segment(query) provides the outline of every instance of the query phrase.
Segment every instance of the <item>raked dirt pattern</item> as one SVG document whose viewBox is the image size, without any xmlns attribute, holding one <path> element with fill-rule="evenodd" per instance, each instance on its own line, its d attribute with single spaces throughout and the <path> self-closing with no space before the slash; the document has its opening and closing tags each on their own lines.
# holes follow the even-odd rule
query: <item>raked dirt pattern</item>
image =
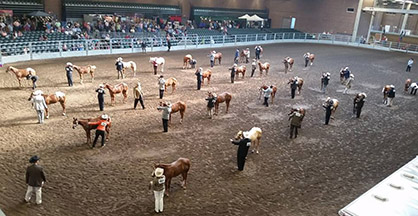
<svg viewBox="0 0 418 216">
<path fill-rule="evenodd" d="M 27 88 L 19 88 L 15 77 L 0 69 L 0 171 L 0 207 L 9 216 L 38 215 L 154 215 L 154 197 L 148 186 L 151 179 L 152 165 L 156 162 L 171 162 L 180 157 L 188 157 L 191 161 L 187 190 L 180 189 L 180 177 L 173 178 L 170 196 L 165 198 L 164 215 L 301 215 L 335 215 L 337 211 L 410 160 L 418 153 L 417 97 L 402 93 L 406 77 L 418 81 L 418 65 L 409 73 L 405 72 L 406 61 L 412 56 L 405 54 L 335 46 L 300 44 L 265 45 L 262 62 L 267 61 L 273 65 L 268 76 L 251 78 L 248 71 L 244 79 L 239 78 L 235 84 L 230 83 L 228 69 L 232 64 L 235 48 L 216 49 L 224 54 L 222 65 L 214 66 L 212 82 L 197 92 L 194 69 L 182 70 L 182 57 L 190 52 L 205 70 L 209 65 L 208 55 L 211 50 L 200 50 L 122 55 L 125 61 L 136 61 L 139 71 L 134 79 L 130 71 L 125 81 L 129 86 L 128 102 L 123 105 L 121 96 L 116 97 L 116 105 L 111 107 L 108 92 L 105 98 L 105 112 L 111 116 L 113 121 L 110 140 L 105 148 L 88 149 L 84 130 L 80 127 L 72 129 L 72 117 L 95 117 L 100 115 L 95 90 L 99 83 L 107 82 L 113 85 L 119 83 L 114 64 L 118 55 L 49 60 L 14 64 L 18 68 L 33 67 L 39 75 L 39 88 L 46 93 L 61 91 L 67 95 L 67 116 L 61 116 L 60 104 L 50 105 L 50 117 L 43 126 L 37 124 L 36 114 L 28 100 L 31 90 Z M 174 114 L 169 133 L 162 134 L 161 113 L 155 109 L 159 103 L 157 77 L 153 75 L 149 57 L 160 56 L 166 58 L 165 78 L 174 77 L 180 82 L 175 94 L 166 93 L 164 99 L 172 102 L 183 101 L 188 105 L 183 125 L 179 123 L 179 113 Z M 35 154 L 39 155 L 48 179 L 43 189 L 43 204 L 39 206 L 22 202 L 26 189 L 24 179 L 28 158 Z M 249 130 L 252 126 L 262 127 L 263 133 L 259 155 L 249 153 L 244 172 L 236 172 L 236 147 L 228 141 L 240 130 Z M 225 114 L 225 104 L 220 105 L 220 114 L 213 119 L 206 118 L 206 91 L 229 92 L 233 95 L 229 114 Z M 96 77 L 92 84 L 88 75 L 84 85 L 80 84 L 76 71 L 73 75 L 75 87 L 67 87 L 64 68 L 67 61 L 80 65 L 97 65 Z M 288 111 L 295 106 L 307 108 L 307 114 L 297 139 L 289 140 Z M 275 103 L 266 109 L 258 99 L 258 87 L 264 84 L 278 86 Z M 323 126 L 325 113 L 321 105 L 328 95 L 341 101 L 335 117 L 328 126 Z M 356 77 L 349 95 L 342 95 L 343 86 L 339 82 L 339 68 L 348 65 Z M 352 101 L 355 93 L 365 91 L 368 96 L 361 118 L 356 120 L 352 115 Z M 145 93 L 145 109 L 133 110 L 132 89 L 139 78 Z M 386 84 L 395 84 L 397 92 L 393 108 L 382 106 L 382 87 Z M 287 80 L 296 74 L 305 80 L 302 93 L 292 100 Z M 331 71 L 331 79 L 327 94 L 319 92 L 321 72 Z M 295 58 L 294 70 L 285 75 L 282 60 L 286 55 Z M 304 69 L 302 55 L 307 51 L 316 54 L 314 65 Z M 249 71 L 252 65 L 246 64 Z"/>
</svg>

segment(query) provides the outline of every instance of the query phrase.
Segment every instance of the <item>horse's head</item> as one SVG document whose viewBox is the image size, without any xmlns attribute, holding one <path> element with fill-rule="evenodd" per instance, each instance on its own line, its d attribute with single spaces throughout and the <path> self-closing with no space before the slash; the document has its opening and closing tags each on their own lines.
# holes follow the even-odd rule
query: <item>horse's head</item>
<svg viewBox="0 0 418 216">
<path fill-rule="evenodd" d="M 236 134 L 235 139 L 242 139 L 243 137 L 243 131 L 240 131 Z"/>
<path fill-rule="evenodd" d="M 73 117 L 73 124 L 72 128 L 74 129 L 78 126 L 79 122 L 77 118 Z"/>
<path fill-rule="evenodd" d="M 11 66 L 7 67 L 7 68 L 5 72 L 8 73 L 10 70 L 11 72 Z"/>
</svg>

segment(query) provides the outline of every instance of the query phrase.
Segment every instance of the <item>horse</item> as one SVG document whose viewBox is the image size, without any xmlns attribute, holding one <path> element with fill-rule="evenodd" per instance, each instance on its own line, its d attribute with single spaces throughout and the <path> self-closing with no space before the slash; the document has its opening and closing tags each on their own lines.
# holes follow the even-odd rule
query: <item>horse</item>
<svg viewBox="0 0 418 216">
<path fill-rule="evenodd" d="M 255 153 L 259 154 L 259 150 L 260 140 L 262 136 L 262 131 L 261 129 L 257 127 L 253 127 L 250 131 L 240 131 L 236 134 L 235 139 L 242 139 L 245 137 L 250 139 L 251 141 L 251 145 L 255 146 L 252 151 L 252 153 L 257 152 Z M 255 151 L 254 149 L 255 147 Z"/>
<path fill-rule="evenodd" d="M 124 103 L 126 102 L 127 96 L 128 86 L 127 84 L 122 82 L 114 86 L 110 85 L 111 84 L 103 83 L 103 84 L 109 91 L 109 93 L 111 97 L 111 105 L 113 106 L 115 102 L 115 95 L 121 93 L 122 93 L 124 97 L 123 102 Z"/>
<path fill-rule="evenodd" d="M 310 66 L 312 66 L 315 58 L 315 55 L 308 52 L 303 55 L 305 59 L 306 62 L 306 58 L 309 62 L 310 60 Z"/>
<path fill-rule="evenodd" d="M 260 72 L 260 76 L 262 76 L 263 69 L 266 73 L 267 76 L 268 74 L 268 72 L 270 68 L 270 63 L 266 62 L 265 63 L 261 63 L 259 60 L 258 63 Z"/>
<path fill-rule="evenodd" d="M 390 91 L 391 87 L 391 85 L 385 85 L 382 90 L 383 96 L 383 104 L 387 104 L 388 100 L 387 97 L 388 99 L 388 92 Z"/>
<path fill-rule="evenodd" d="M 297 83 L 298 93 L 299 95 L 301 92 L 301 88 L 302 90 L 303 84 L 304 82 L 302 78 L 298 77 L 293 77 L 295 78 L 290 78 L 287 84 L 289 84 L 295 81 L 296 78 L 298 80 L 296 80 L 298 84 Z"/>
<path fill-rule="evenodd" d="M 274 98 L 277 91 L 277 87 L 273 85 L 273 86 L 271 94 L 271 102 L 273 105 Z M 259 90 L 260 94 L 259 93 L 259 98 L 260 100 L 263 92 L 262 90 L 265 90 L 270 87 L 266 85 L 262 85 L 264 86 L 261 86 Z"/>
<path fill-rule="evenodd" d="M 294 63 L 294 59 L 289 57 L 285 57 L 287 58 L 284 58 L 283 62 L 285 66 L 285 73 L 287 73 L 287 71 L 291 72 L 292 70 L 293 65 Z"/>
<path fill-rule="evenodd" d="M 169 118 L 170 125 L 171 123 L 171 116 L 173 113 L 180 112 L 181 117 L 180 122 L 180 124 L 182 124 L 184 116 L 184 114 L 186 110 L 187 106 L 185 102 L 179 101 L 177 102 L 172 104 L 171 106 L 171 110 Z"/>
<path fill-rule="evenodd" d="M 245 78 L 246 68 L 246 66 L 245 65 L 237 67 L 236 68 L 236 72 L 235 70 L 236 76 L 238 79 L 240 72 L 242 75 L 243 79 Z"/>
<path fill-rule="evenodd" d="M 214 59 L 214 63 L 216 63 L 216 59 L 218 59 L 219 63 L 219 65 L 221 65 L 222 57 L 222 53 L 218 52 L 219 53 L 215 53 Z"/>
<path fill-rule="evenodd" d="M 215 104 L 215 115 L 219 114 L 218 113 L 219 108 L 219 104 L 225 102 L 226 104 L 226 113 L 228 113 L 229 107 L 230 102 L 232 98 L 232 95 L 230 93 L 226 92 L 223 93 L 219 94 L 218 93 L 217 98 Z"/>
<path fill-rule="evenodd" d="M 405 82 L 405 84 L 404 91 L 407 92 L 408 92 L 409 89 L 412 82 L 411 79 L 407 79 Z"/>
<path fill-rule="evenodd" d="M 183 61 L 183 69 L 187 69 L 189 64 L 190 68 L 191 68 L 191 64 L 190 63 L 192 59 L 193 59 L 191 54 L 188 54 L 184 56 Z"/>
<path fill-rule="evenodd" d="M 209 86 L 212 74 L 212 71 L 209 69 L 207 70 L 206 71 L 202 73 L 202 82 L 201 84 L 203 87 L 204 83 L 205 78 L 208 80 L 207 83 Z"/>
<path fill-rule="evenodd" d="M 331 117 L 331 119 L 334 119 L 335 113 L 339 105 L 339 101 L 336 99 L 330 99 L 326 101 L 325 102 L 323 105 L 324 107 L 328 106 L 328 104 L 332 102 Z"/>
<path fill-rule="evenodd" d="M 287 115 L 290 115 L 295 112 L 298 112 L 302 115 L 301 120 L 302 122 L 304 117 L 305 117 L 306 111 L 304 108 L 291 108 L 290 113 Z"/>
<path fill-rule="evenodd" d="M 96 122 L 100 120 L 101 120 L 101 116 L 100 116 L 96 118 L 90 118 L 84 119 L 82 118 L 80 119 L 73 117 L 73 124 L 72 128 L 74 129 L 79 125 L 81 125 L 85 131 L 86 132 L 87 140 L 86 144 L 91 144 L 91 135 L 90 131 L 97 128 L 97 125 L 90 125 L 87 123 L 92 122 Z M 111 120 L 110 118 L 108 119 L 109 123 L 106 127 L 106 141 L 108 141 L 109 140 L 111 124 Z"/>
<path fill-rule="evenodd" d="M 56 94 L 46 95 L 48 94 L 41 94 L 44 98 L 46 105 L 54 104 L 58 102 L 61 104 L 63 111 L 62 115 L 65 116 L 66 114 L 66 106 L 65 108 L 66 97 L 64 93 L 59 91 L 58 91 L 54 93 Z M 48 120 L 49 116 L 49 108 L 46 108 L 45 111 L 45 116 Z M 32 98 L 33 96 L 33 93 L 31 93 L 30 97 L 28 98 L 29 102 Z"/>
<path fill-rule="evenodd" d="M 164 164 L 158 163 L 154 165 L 154 171 L 156 167 L 157 168 L 161 168 L 164 169 L 164 175 L 166 179 L 165 184 L 165 196 L 169 196 L 170 187 L 172 178 L 177 176 L 181 174 L 183 178 L 181 185 L 183 189 L 187 189 L 186 188 L 187 175 L 191 164 L 189 159 L 185 158 L 180 158 L 175 161 L 169 164 Z M 154 172 L 153 171 L 152 176 L 154 176 Z"/>
<path fill-rule="evenodd" d="M 135 77 L 136 75 L 137 66 L 136 63 L 133 61 L 129 61 L 127 62 L 121 61 L 123 65 L 123 77 L 125 77 L 125 70 L 129 68 L 131 68 L 131 69 L 134 74 Z"/>
<path fill-rule="evenodd" d="M 176 78 L 172 77 L 170 77 L 170 78 L 166 80 L 165 85 L 165 89 L 167 89 L 167 87 L 171 86 L 172 88 L 172 92 L 170 93 L 173 93 L 176 89 L 178 82 Z"/>
<path fill-rule="evenodd" d="M 164 72 L 165 59 L 162 57 L 150 57 L 150 58 L 149 62 L 153 64 L 154 60 L 156 62 L 158 66 L 161 66 L 161 72 Z"/>
<path fill-rule="evenodd" d="M 80 83 L 83 84 L 84 74 L 86 74 L 90 73 L 91 77 L 91 80 L 93 83 L 94 79 L 94 72 L 96 68 L 96 66 L 92 65 L 85 66 L 81 66 L 73 65 L 73 68 L 76 69 L 79 74 L 80 79 Z"/>
<path fill-rule="evenodd" d="M 6 73 L 11 72 L 13 72 L 18 80 L 19 84 L 19 87 L 22 87 L 21 80 L 25 78 L 29 75 L 34 76 L 36 75 L 36 71 L 34 69 L 27 67 L 29 68 L 23 69 L 19 69 L 12 66 L 10 66 L 6 69 Z"/>
<path fill-rule="evenodd" d="M 248 63 L 249 61 L 249 50 L 245 49 L 243 49 L 243 51 L 242 49 L 240 53 L 240 57 L 239 59 L 241 63 L 245 63 L 243 62 Z"/>
</svg>

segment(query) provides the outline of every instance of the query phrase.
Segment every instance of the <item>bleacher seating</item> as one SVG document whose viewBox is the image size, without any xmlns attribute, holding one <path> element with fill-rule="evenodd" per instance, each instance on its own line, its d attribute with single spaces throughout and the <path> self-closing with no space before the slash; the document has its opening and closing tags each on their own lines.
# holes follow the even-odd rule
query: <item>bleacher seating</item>
<svg viewBox="0 0 418 216">
<path fill-rule="evenodd" d="M 249 28 L 241 28 L 239 29 L 233 28 L 229 29 L 228 30 L 228 34 L 232 35 L 241 34 L 255 34 L 266 33 L 260 30 L 261 29 Z"/>
<path fill-rule="evenodd" d="M 188 30 L 188 34 L 196 34 L 200 36 L 205 36 L 218 35 L 222 35 L 222 33 L 221 32 L 217 30 L 201 29 L 197 28 L 199 29 L 190 29 Z"/>
</svg>

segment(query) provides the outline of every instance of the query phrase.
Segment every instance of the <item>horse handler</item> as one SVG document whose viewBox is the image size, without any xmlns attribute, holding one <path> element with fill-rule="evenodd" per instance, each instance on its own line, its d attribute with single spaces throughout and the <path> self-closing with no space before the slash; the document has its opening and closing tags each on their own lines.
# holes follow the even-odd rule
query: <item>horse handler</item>
<svg viewBox="0 0 418 216">
<path fill-rule="evenodd" d="M 235 64 L 230 68 L 229 69 L 231 72 L 231 83 L 234 83 L 234 81 L 236 73 L 237 64 Z"/>
<path fill-rule="evenodd" d="M 268 101 L 270 97 L 273 90 L 273 86 L 271 86 L 266 89 L 262 89 L 264 94 L 264 101 L 263 106 L 264 104 L 267 108 L 269 106 Z"/>
<path fill-rule="evenodd" d="M 158 78 L 159 92 L 159 98 L 162 99 L 164 94 L 165 88 L 165 84 L 166 82 L 164 78 L 163 79 L 163 75 L 160 75 L 159 80 Z"/>
<path fill-rule="evenodd" d="M 101 112 L 102 111 L 104 110 L 104 96 L 105 92 L 104 85 L 102 84 L 100 84 L 98 89 L 96 89 L 99 104 L 99 108 Z"/>
<path fill-rule="evenodd" d="M 45 99 L 42 95 L 44 93 L 40 90 L 36 90 L 33 94 L 32 103 L 33 109 L 34 107 L 37 113 L 38 121 L 39 124 L 43 124 L 44 123 L 45 115 L 45 109 L 47 109 L 48 108 L 46 104 Z"/>
<path fill-rule="evenodd" d="M 124 77 L 124 73 L 123 72 L 124 68 L 123 64 L 122 60 L 123 61 L 122 57 L 119 57 L 117 60 L 116 64 L 115 62 L 116 69 L 118 73 L 118 78 L 119 80 L 121 76 L 123 80 Z"/>
<path fill-rule="evenodd" d="M 255 70 L 256 72 L 257 66 L 257 60 L 255 59 L 253 59 L 252 64 L 252 68 L 251 77 L 253 77 Z"/>
<path fill-rule="evenodd" d="M 160 102 L 160 106 L 159 106 L 156 108 L 160 111 L 164 111 L 162 113 L 162 118 L 164 133 L 167 132 L 168 132 L 168 123 L 170 115 L 172 109 L 171 108 L 171 103 L 169 102 L 164 103 Z"/>
<path fill-rule="evenodd" d="M 25 197 L 25 202 L 29 203 L 30 200 L 32 196 L 33 191 L 34 192 L 36 197 L 36 204 L 39 204 L 38 205 L 42 203 L 42 187 L 46 181 L 45 175 L 43 171 L 43 169 L 39 164 L 40 157 L 39 157 L 35 155 L 30 158 L 29 161 L 32 165 L 28 166 L 26 172 L 26 183 L 28 187 Z"/>
<path fill-rule="evenodd" d="M 98 139 L 99 136 L 101 136 L 101 147 L 104 147 L 105 145 L 105 134 L 106 126 L 109 125 L 110 122 L 107 120 L 109 119 L 108 115 L 105 114 L 101 116 L 101 120 L 100 120 L 96 122 L 90 122 L 87 124 L 92 125 L 97 125 L 96 131 L 95 138 L 93 142 L 93 144 L 91 148 L 94 148 Z"/>
<path fill-rule="evenodd" d="M 197 90 L 200 90 L 201 89 L 202 77 L 202 70 L 204 70 L 200 67 L 195 73 L 195 74 L 197 78 Z"/>
<path fill-rule="evenodd" d="M 73 64 L 71 62 L 67 62 L 66 65 L 65 69 L 66 71 L 67 80 L 68 82 L 68 86 L 71 86 L 69 87 L 73 86 L 72 76 L 73 70 Z"/>
<path fill-rule="evenodd" d="M 215 105 L 217 98 L 216 94 L 214 93 L 209 92 L 208 97 L 206 99 L 208 103 L 207 104 L 207 110 L 209 118 L 212 119 L 213 115 L 213 109 Z"/>
<path fill-rule="evenodd" d="M 166 180 L 164 175 L 164 169 L 160 168 L 156 168 L 153 172 L 152 176 L 155 178 L 150 182 L 150 184 L 149 188 L 153 190 L 155 199 L 155 211 L 156 213 L 163 212 L 163 200 L 165 189 L 165 182 Z"/>
<path fill-rule="evenodd" d="M 238 171 L 243 171 L 247 154 L 248 154 L 249 147 L 251 146 L 251 140 L 247 137 L 244 136 L 244 138 L 240 140 L 236 141 L 237 140 L 230 139 L 230 141 L 234 144 L 240 146 L 238 147 L 237 156 L 237 161 Z"/>
<path fill-rule="evenodd" d="M 295 137 L 293 138 L 297 138 L 298 132 L 298 128 L 302 127 L 301 126 L 301 124 L 303 117 L 303 115 L 298 111 L 300 110 L 296 109 L 290 114 L 289 119 L 291 122 L 290 123 L 290 138 L 291 140 L 293 136 L 293 132 L 295 132 Z"/>
<path fill-rule="evenodd" d="M 134 97 L 135 99 L 134 104 L 134 108 L 135 110 L 139 101 L 141 105 L 144 110 L 145 108 L 143 100 L 143 93 L 141 85 L 141 84 L 138 80 L 138 82 L 133 90 Z"/>
</svg>

